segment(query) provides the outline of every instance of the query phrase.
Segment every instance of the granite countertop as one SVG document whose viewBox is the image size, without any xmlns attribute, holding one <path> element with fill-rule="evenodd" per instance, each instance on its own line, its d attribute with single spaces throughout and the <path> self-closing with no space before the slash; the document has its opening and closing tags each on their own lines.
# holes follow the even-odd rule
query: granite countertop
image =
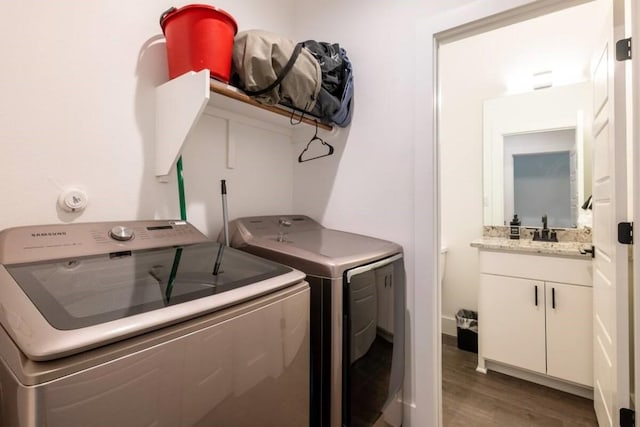
<svg viewBox="0 0 640 427">
<path fill-rule="evenodd" d="M 503 237 L 482 237 L 472 241 L 471 246 L 476 248 L 511 252 L 534 253 L 548 255 L 565 256 L 583 258 L 590 258 L 592 254 L 588 253 L 581 254 L 581 250 L 592 249 L 591 242 L 562 241 L 560 242 L 550 242 L 534 241 L 530 239 L 511 239 Z"/>
</svg>

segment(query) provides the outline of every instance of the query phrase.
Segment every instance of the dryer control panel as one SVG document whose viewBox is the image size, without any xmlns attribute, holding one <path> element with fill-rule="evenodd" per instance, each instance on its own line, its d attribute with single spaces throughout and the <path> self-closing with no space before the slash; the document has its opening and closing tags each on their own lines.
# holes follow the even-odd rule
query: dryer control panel
<svg viewBox="0 0 640 427">
<path fill-rule="evenodd" d="M 250 217 L 238 219 L 247 230 L 253 235 L 257 237 L 264 237 L 276 235 L 280 233 L 294 233 L 307 231 L 325 229 L 322 225 L 305 215 L 275 215 L 273 216 L 262 216 Z"/>
</svg>

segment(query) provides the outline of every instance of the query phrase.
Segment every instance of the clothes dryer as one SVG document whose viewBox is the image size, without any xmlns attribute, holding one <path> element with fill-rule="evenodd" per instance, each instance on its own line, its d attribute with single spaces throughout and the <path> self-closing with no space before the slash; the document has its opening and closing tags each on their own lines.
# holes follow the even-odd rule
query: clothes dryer
<svg viewBox="0 0 640 427">
<path fill-rule="evenodd" d="M 396 243 L 368 236 L 325 228 L 319 223 L 304 215 L 241 217 L 228 224 L 232 246 L 262 257 L 279 262 L 305 272 L 311 287 L 311 360 L 312 378 L 311 401 L 311 425 L 324 427 L 357 426 L 371 426 L 381 417 L 389 424 L 399 426 L 402 421 L 402 389 L 404 357 L 405 286 L 402 247 Z"/>
</svg>

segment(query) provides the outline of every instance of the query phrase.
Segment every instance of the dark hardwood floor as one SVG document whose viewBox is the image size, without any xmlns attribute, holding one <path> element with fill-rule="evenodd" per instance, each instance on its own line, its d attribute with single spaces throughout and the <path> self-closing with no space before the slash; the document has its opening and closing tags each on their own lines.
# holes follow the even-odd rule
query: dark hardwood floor
<svg viewBox="0 0 640 427">
<path fill-rule="evenodd" d="M 442 362 L 443 402 L 443 427 L 487 427 L 491 426 L 510 427 L 559 427 L 598 426 L 593 408 L 593 401 L 495 372 L 490 371 L 485 375 L 475 371 L 477 364 L 477 354 L 458 349 L 456 338 L 443 334 Z"/>
</svg>

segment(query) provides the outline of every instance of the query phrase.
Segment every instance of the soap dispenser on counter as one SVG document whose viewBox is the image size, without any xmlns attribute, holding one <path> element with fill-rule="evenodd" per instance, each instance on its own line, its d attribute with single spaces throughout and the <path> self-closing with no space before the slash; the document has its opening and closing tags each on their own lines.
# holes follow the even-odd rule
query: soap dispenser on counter
<svg viewBox="0 0 640 427">
<path fill-rule="evenodd" d="M 514 216 L 511 222 L 510 223 L 510 233 L 509 235 L 510 239 L 520 239 L 520 228 L 521 222 L 518 217 L 515 213 Z"/>
</svg>

